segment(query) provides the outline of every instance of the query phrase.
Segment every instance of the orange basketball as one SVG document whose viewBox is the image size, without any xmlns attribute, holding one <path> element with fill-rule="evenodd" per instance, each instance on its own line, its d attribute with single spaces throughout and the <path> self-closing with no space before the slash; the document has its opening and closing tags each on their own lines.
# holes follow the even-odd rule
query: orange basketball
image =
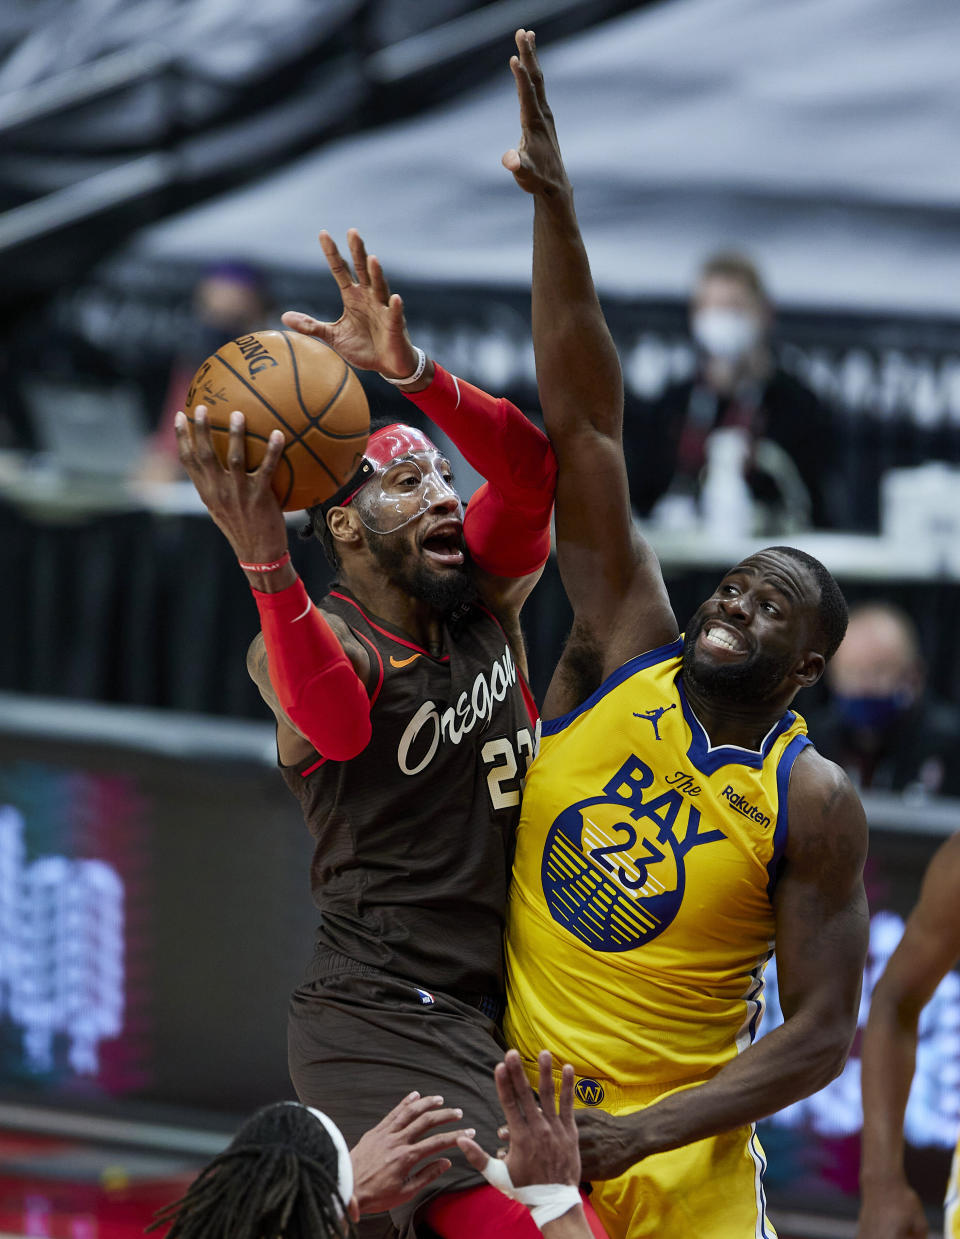
<svg viewBox="0 0 960 1239">
<path fill-rule="evenodd" d="M 369 436 L 369 410 L 365 394 L 354 372 L 332 348 L 316 339 L 288 331 L 268 330 L 245 335 L 224 345 L 202 363 L 191 382 L 184 411 L 192 426 L 195 406 L 206 405 L 212 440 L 218 456 L 225 464 L 231 411 L 240 410 L 246 415 L 246 467 L 253 471 L 262 460 L 271 430 L 282 429 L 286 442 L 273 479 L 273 489 L 284 511 L 304 509 L 328 499 L 353 475 L 360 463 Z"/>
</svg>

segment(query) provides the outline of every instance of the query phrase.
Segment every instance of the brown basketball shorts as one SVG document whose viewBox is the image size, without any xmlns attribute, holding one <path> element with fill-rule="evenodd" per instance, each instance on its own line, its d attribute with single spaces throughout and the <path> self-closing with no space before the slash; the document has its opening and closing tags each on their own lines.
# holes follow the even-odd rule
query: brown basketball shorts
<svg viewBox="0 0 960 1239">
<path fill-rule="evenodd" d="M 463 1109 L 462 1125 L 476 1128 L 478 1144 L 492 1153 L 498 1147 L 497 1128 L 504 1122 L 492 1074 L 506 1049 L 496 1023 L 471 1004 L 438 991 L 431 991 L 326 950 L 316 956 L 311 972 L 315 978 L 294 991 L 289 1008 L 288 1057 L 291 1078 L 300 1101 L 324 1111 L 339 1125 L 350 1148 L 411 1091 L 443 1096 L 445 1105 Z M 361 1239 L 381 1239 L 399 1232 L 403 1239 L 412 1239 L 415 1212 L 436 1195 L 484 1183 L 456 1148 L 444 1153 L 454 1166 L 409 1203 L 390 1212 L 362 1220 Z"/>
</svg>

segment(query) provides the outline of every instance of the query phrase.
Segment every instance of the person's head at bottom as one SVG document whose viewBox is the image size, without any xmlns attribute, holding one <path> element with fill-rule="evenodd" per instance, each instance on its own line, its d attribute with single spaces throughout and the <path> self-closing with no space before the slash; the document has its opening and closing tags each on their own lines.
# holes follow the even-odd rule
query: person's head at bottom
<svg viewBox="0 0 960 1239">
<path fill-rule="evenodd" d="M 244 1123 L 226 1150 L 204 1169 L 182 1198 L 161 1210 L 149 1230 L 168 1224 L 167 1239 L 259 1239 L 267 1234 L 273 1239 L 354 1239 L 359 1210 L 354 1190 L 354 1172 L 346 1142 L 334 1123 L 322 1112 L 291 1101 L 265 1106 Z"/>
</svg>

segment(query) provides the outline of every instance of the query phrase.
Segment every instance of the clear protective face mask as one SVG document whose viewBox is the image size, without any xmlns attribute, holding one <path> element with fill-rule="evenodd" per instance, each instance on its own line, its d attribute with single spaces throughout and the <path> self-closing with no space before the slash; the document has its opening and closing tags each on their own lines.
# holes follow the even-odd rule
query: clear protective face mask
<svg viewBox="0 0 960 1239">
<path fill-rule="evenodd" d="M 393 533 L 414 521 L 435 504 L 456 500 L 454 516 L 462 521 L 463 505 L 453 485 L 449 465 L 436 451 L 394 460 L 384 466 L 362 487 L 353 500 L 353 505 L 362 524 L 370 531 L 379 534 Z"/>
</svg>

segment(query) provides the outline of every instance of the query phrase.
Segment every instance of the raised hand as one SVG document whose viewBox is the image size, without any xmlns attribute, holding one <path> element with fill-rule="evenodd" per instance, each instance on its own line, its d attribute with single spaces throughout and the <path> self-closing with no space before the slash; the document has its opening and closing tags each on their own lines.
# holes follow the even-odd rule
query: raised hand
<svg viewBox="0 0 960 1239">
<path fill-rule="evenodd" d="M 392 378 L 405 378 L 416 370 L 417 356 L 407 333 L 402 300 L 398 294 L 391 294 L 379 260 L 375 256 L 367 255 L 363 241 L 356 229 L 349 229 L 347 237 L 353 264 L 353 273 L 328 232 L 322 231 L 318 236 L 328 265 L 341 292 L 343 311 L 337 322 L 323 322 L 298 312 L 288 311 L 281 316 L 286 326 L 303 334 L 319 338 L 332 347 L 350 364 L 358 369 L 376 370 Z"/>
<path fill-rule="evenodd" d="M 551 1055 L 544 1050 L 538 1058 L 540 1105 L 535 1097 L 524 1072 L 520 1055 L 511 1049 L 495 1070 L 495 1082 L 506 1121 L 506 1137 L 509 1141 L 509 1148 L 504 1158 L 513 1186 L 517 1188 L 535 1184 L 579 1184 L 581 1172 L 577 1130 L 573 1113 L 574 1072 L 570 1064 L 563 1067 L 559 1106 L 555 1106 Z M 490 1158 L 471 1138 L 458 1141 L 470 1164 L 482 1172 Z"/>
<path fill-rule="evenodd" d="M 518 90 L 522 136 L 518 146 L 507 151 L 502 158 L 502 163 L 514 176 L 519 186 L 527 192 L 546 196 L 569 195 L 572 191 L 563 164 L 552 113 L 546 99 L 543 75 L 536 56 L 534 31 L 519 29 L 515 35 L 518 55 L 511 57 L 510 64 Z"/>
<path fill-rule="evenodd" d="M 280 505 L 271 488 L 272 478 L 284 446 L 283 432 L 276 428 L 271 432 L 265 454 L 259 468 L 249 473 L 246 468 L 245 419 L 241 411 L 231 413 L 226 468 L 222 465 L 213 448 L 206 406 L 198 405 L 195 410 L 193 435 L 184 412 L 176 413 L 175 428 L 180 460 L 214 521 L 227 538 L 239 560 L 245 562 L 270 563 L 280 558 L 287 549 L 286 525 Z M 276 585 L 290 582 L 275 572 Z"/>
<path fill-rule="evenodd" d="M 351 1152 L 355 1178 L 355 1189 L 361 1214 L 382 1212 L 404 1203 L 451 1167 L 449 1158 L 440 1157 L 428 1162 L 413 1173 L 414 1167 L 424 1159 L 455 1145 L 458 1139 L 473 1136 L 473 1128 L 439 1132 L 434 1129 L 463 1118 L 461 1109 L 443 1108 L 443 1098 L 434 1096 L 423 1098 L 415 1092 L 404 1099 L 378 1124 L 363 1135 Z"/>
</svg>

